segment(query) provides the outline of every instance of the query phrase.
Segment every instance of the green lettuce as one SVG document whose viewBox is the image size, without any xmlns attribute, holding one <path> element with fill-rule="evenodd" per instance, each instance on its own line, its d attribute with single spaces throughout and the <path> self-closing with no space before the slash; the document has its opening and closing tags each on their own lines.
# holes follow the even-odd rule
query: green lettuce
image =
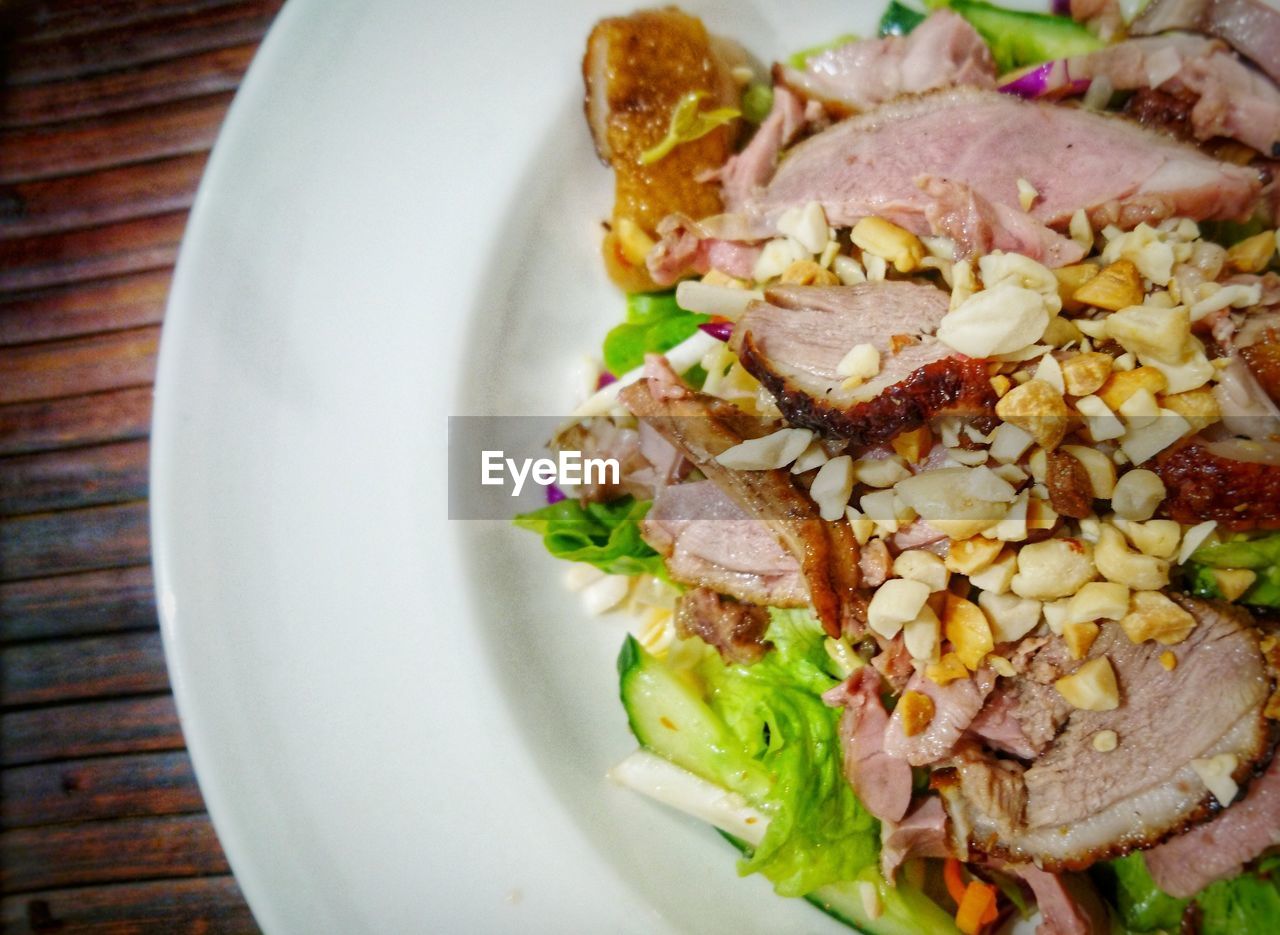
<svg viewBox="0 0 1280 935">
<path fill-rule="evenodd" d="M 588 563 L 610 574 L 631 575 L 645 573 L 660 575 L 665 573 L 661 557 L 639 537 L 639 524 L 650 508 L 652 501 L 640 501 L 628 496 L 605 503 L 588 503 L 584 505 L 573 499 L 566 499 L 535 511 L 517 516 L 514 525 L 540 534 L 548 551 L 557 558 Z"/>
<path fill-rule="evenodd" d="M 1280 858 L 1268 858 L 1259 862 L 1254 869 L 1235 878 L 1213 883 L 1191 899 L 1177 899 L 1161 891 L 1148 873 L 1143 856 L 1139 853 L 1107 863 L 1094 871 L 1104 890 L 1110 895 L 1121 924 L 1130 933 L 1179 932 L 1185 911 L 1194 902 L 1201 935 L 1235 935 L 1243 933 L 1280 931 Z"/>
<path fill-rule="evenodd" d="M 1197 596 L 1209 598 L 1221 598 L 1212 569 L 1248 569 L 1257 573 L 1257 580 L 1240 599 L 1244 603 L 1255 606 L 1280 608 L 1280 533 L 1272 533 L 1253 537 L 1242 536 L 1197 549 L 1183 568 L 1189 588 Z"/>
<path fill-rule="evenodd" d="M 839 712 L 825 704 L 819 695 L 840 681 L 824 648 L 825 633 L 808 610 L 788 611 L 773 609 L 767 637 L 775 649 L 754 665 L 726 665 L 716 656 L 709 655 L 701 667 L 708 703 L 742 741 L 748 754 L 762 764 L 772 779 L 768 800 L 754 803 L 770 814 L 770 825 L 762 842 L 741 862 L 741 873 L 762 873 L 782 896 L 802 896 L 830 883 L 854 879 L 877 860 L 879 824 L 858 801 L 844 775 L 837 727 Z"/>
<path fill-rule="evenodd" d="M 603 357 L 606 368 L 615 376 L 620 376 L 642 365 L 646 353 L 663 353 L 691 336 L 700 324 L 710 321 L 709 316 L 685 311 L 677 305 L 673 292 L 637 293 L 628 296 L 626 321 L 610 330 L 604 340 Z"/>
</svg>

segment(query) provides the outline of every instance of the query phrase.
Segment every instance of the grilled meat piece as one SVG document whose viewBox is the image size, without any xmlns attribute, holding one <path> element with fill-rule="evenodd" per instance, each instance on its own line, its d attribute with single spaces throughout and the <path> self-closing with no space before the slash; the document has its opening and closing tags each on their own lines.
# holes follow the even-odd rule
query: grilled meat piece
<svg viewBox="0 0 1280 935">
<path fill-rule="evenodd" d="M 771 392 L 790 423 L 849 439 L 857 445 L 875 445 L 922 425 L 937 416 L 955 413 L 992 418 L 996 399 L 984 362 L 961 357 L 931 336 L 948 309 L 948 295 L 933 286 L 882 280 L 845 287 L 776 286 L 766 291 L 766 302 L 752 304 L 735 329 L 731 343 L 746 368 Z M 855 389 L 843 389 L 844 378 L 836 372 L 842 357 L 857 344 L 872 344 L 881 355 L 881 373 Z"/>
<path fill-rule="evenodd" d="M 844 707 L 838 730 L 844 757 L 844 772 L 868 811 L 882 821 L 901 821 L 910 806 L 912 792 L 912 770 L 907 761 L 884 752 L 883 745 L 889 716 L 881 700 L 881 677 L 874 667 L 864 666 L 822 697 L 830 705 Z"/>
<path fill-rule="evenodd" d="M 1280 442 L 1233 440 L 1214 442 L 1196 437 L 1158 455 L 1153 469 L 1161 478 L 1168 492 L 1162 508 L 1169 517 L 1183 523 L 1197 523 L 1214 519 L 1224 531 L 1238 531 L 1280 528 Z"/>
<path fill-rule="evenodd" d="M 864 111 L 902 96 L 959 86 L 995 88 L 997 72 L 988 45 L 966 20 L 948 9 L 937 10 L 907 36 L 894 36 L 850 42 L 811 56 L 802 70 L 778 64 L 775 68 L 775 79 L 805 99 L 820 101 L 830 111 L 841 116 Z"/>
<path fill-rule="evenodd" d="M 752 664 L 762 659 L 769 645 L 763 639 L 769 623 L 768 611 L 761 607 L 737 602 L 705 587 L 697 587 L 683 594 L 676 607 L 675 620 L 677 630 L 683 638 L 696 636 L 715 649 L 726 663 Z"/>
<path fill-rule="evenodd" d="M 815 611 L 829 635 L 838 636 L 846 625 L 859 632 L 865 619 L 865 596 L 859 591 L 858 546 L 846 521 L 824 523 L 812 501 L 786 470 L 740 471 L 724 468 L 714 458 L 749 437 L 764 434 L 760 423 L 729 404 L 685 388 L 663 358 L 651 354 L 647 361 L 645 378 L 622 391 L 619 398 L 631 412 L 661 433 L 750 517 L 765 522 L 777 541 L 799 561 Z"/>
<path fill-rule="evenodd" d="M 780 544 L 768 525 L 750 516 L 712 482 L 704 480 L 665 487 L 659 492 L 640 528 L 643 539 L 662 555 L 671 579 L 691 586 L 703 586 L 752 604 L 782 607 L 805 607 L 809 601 L 808 590 L 797 559 Z"/>
<path fill-rule="evenodd" d="M 1130 33 L 1138 37 L 1174 30 L 1196 31 L 1223 39 L 1265 71 L 1274 80 L 1280 83 L 1280 13 L 1261 0 L 1153 0 L 1130 27 Z"/>
<path fill-rule="evenodd" d="M 1028 767 L 984 754 L 974 748 L 961 752 L 954 767 L 933 774 L 953 824 L 952 844 L 960 854 L 969 849 L 1019 863 L 1033 862 L 1047 870 L 1080 869 L 1098 860 L 1152 845 L 1206 819 L 1229 803 L 1217 802 L 1191 765 L 1192 760 L 1230 752 L 1238 759 L 1234 779 L 1245 786 L 1254 770 L 1271 759 L 1273 734 L 1262 710 L 1271 691 L 1271 679 L 1249 616 L 1240 609 L 1172 595 L 1199 622 L 1185 641 L 1171 648 L 1177 659 L 1176 669 L 1167 672 L 1157 659 L 1166 648 L 1150 641 L 1134 645 L 1117 625 L 1105 627 L 1089 652 L 1091 659 L 1106 655 L 1115 670 L 1123 701 L 1112 711 L 1072 710 L 1061 732 Z M 1118 752 L 1102 754 L 1091 745 L 1094 734 L 1113 729 L 1121 740 Z"/>
</svg>

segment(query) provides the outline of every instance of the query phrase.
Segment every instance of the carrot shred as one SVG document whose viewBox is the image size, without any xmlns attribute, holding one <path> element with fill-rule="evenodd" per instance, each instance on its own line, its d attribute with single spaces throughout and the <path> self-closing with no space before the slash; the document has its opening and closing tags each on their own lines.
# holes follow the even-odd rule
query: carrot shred
<svg viewBox="0 0 1280 935">
<path fill-rule="evenodd" d="M 994 921 L 995 915 L 993 911 L 996 903 L 996 892 L 994 887 L 975 880 L 970 882 L 964 892 L 955 917 L 957 926 L 964 935 L 977 935 L 987 922 L 988 915 Z"/>
<path fill-rule="evenodd" d="M 945 884 L 948 892 L 958 906 L 963 900 L 966 889 L 962 874 L 962 864 L 957 858 L 946 858 L 943 874 Z"/>
</svg>

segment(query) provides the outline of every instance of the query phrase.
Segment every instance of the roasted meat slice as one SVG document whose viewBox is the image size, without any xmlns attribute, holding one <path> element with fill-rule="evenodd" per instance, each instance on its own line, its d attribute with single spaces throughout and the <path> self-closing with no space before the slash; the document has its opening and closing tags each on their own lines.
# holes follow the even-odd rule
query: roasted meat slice
<svg viewBox="0 0 1280 935">
<path fill-rule="evenodd" d="M 912 799 L 912 769 L 904 759 L 889 754 L 882 749 L 889 717 L 881 699 L 882 683 L 878 672 L 873 666 L 864 666 L 822 697 L 830 705 L 843 708 L 839 728 L 845 775 L 866 807 L 876 818 L 886 822 L 901 821 L 906 814 Z"/>
<path fill-rule="evenodd" d="M 1122 703 L 1111 711 L 1073 710 L 1058 736 L 1029 766 L 983 753 L 975 747 L 960 752 L 953 767 L 933 774 L 952 822 L 952 840 L 957 852 L 975 851 L 1019 863 L 1033 862 L 1047 870 L 1080 869 L 1099 859 L 1150 846 L 1207 818 L 1226 805 L 1211 795 L 1192 762 L 1226 753 L 1234 757 L 1233 779 L 1242 786 L 1272 756 L 1273 730 L 1262 712 L 1271 690 L 1271 679 L 1249 616 L 1240 609 L 1174 596 L 1197 619 L 1197 625 L 1183 642 L 1172 647 L 1177 667 L 1168 672 L 1158 660 L 1165 647 L 1150 641 L 1134 645 L 1119 626 L 1107 625 L 1090 650 L 1090 658 L 1107 657 L 1115 671 Z M 1113 752 L 1101 752 L 1093 746 L 1093 737 L 1102 730 L 1115 731 L 1121 745 Z"/>
<path fill-rule="evenodd" d="M 995 88 L 997 72 L 988 45 L 967 21 L 951 10 L 937 10 L 907 36 L 894 36 L 850 42 L 811 56 L 802 69 L 780 65 L 774 69 L 777 81 L 806 99 L 820 101 L 828 110 L 843 115 L 864 111 L 904 95 L 919 94 L 943 88 L 962 86 Z"/>
<path fill-rule="evenodd" d="M 996 681 L 995 675 L 989 668 L 982 668 L 970 677 L 939 685 L 920 672 L 914 673 L 905 690 L 918 692 L 930 698 L 934 708 L 933 716 L 924 730 L 909 736 L 905 732 L 901 708 L 896 709 L 885 731 L 884 750 L 889 754 L 903 759 L 914 766 L 925 766 L 939 761 L 949 755 L 982 708 Z"/>
<path fill-rule="evenodd" d="M 1212 441 L 1196 437 L 1160 454 L 1152 468 L 1161 478 L 1168 492 L 1162 508 L 1168 516 L 1182 523 L 1198 523 L 1214 519 L 1224 531 L 1238 531 L 1280 528 L 1280 441 L 1235 439 Z"/>
<path fill-rule="evenodd" d="M 1280 82 L 1280 13 L 1261 0 L 1153 0 L 1131 26 L 1131 35 L 1144 36 L 1174 30 L 1198 31 L 1226 40 L 1239 52 L 1249 58 L 1275 80 Z"/>
<path fill-rule="evenodd" d="M 1243 63 L 1220 41 L 1187 34 L 1179 34 L 1126 40 L 1070 62 L 1072 75 L 1084 78 L 1106 77 L 1117 91 L 1156 90 L 1168 100 L 1189 102 L 1184 121 L 1178 121 L 1198 140 L 1226 137 L 1236 139 L 1269 156 L 1280 141 L 1280 91 L 1270 79 Z"/>
<path fill-rule="evenodd" d="M 797 559 L 781 545 L 766 523 L 751 517 L 711 481 L 704 480 L 669 486 L 660 490 L 641 527 L 642 537 L 663 556 L 668 572 L 674 581 L 694 586 L 704 586 L 742 601 L 763 606 L 798 607 L 808 606 L 808 590 Z"/>
<path fill-rule="evenodd" d="M 742 471 L 725 468 L 715 458 L 753 433 L 764 434 L 764 426 L 733 406 L 685 387 L 663 358 L 652 355 L 646 361 L 646 377 L 621 392 L 619 399 L 632 413 L 661 433 L 750 517 L 766 524 L 779 543 L 799 561 L 815 611 L 828 633 L 837 637 L 846 625 L 860 632 L 865 616 L 865 596 L 859 591 L 858 546 L 846 521 L 823 522 L 814 503 L 786 470 Z"/>
<path fill-rule="evenodd" d="M 617 224 L 629 222 L 653 236 L 660 221 L 673 212 L 699 218 L 719 212 L 721 205 L 716 185 L 701 178 L 722 165 L 732 152 L 738 122 L 725 125 L 696 140 L 679 145 L 664 158 L 646 165 L 640 156 L 665 139 L 676 104 L 687 94 L 702 91 L 701 109 L 738 105 L 738 93 L 726 55 L 727 46 L 710 36 L 700 20 L 670 7 L 600 20 L 590 34 L 582 65 L 586 115 L 600 159 L 615 169 L 614 231 L 605 237 L 606 264 L 621 286 L 635 290 L 647 286 L 642 257 L 628 257 L 618 237 Z"/>
<path fill-rule="evenodd" d="M 734 329 L 732 344 L 746 369 L 770 391 L 789 422 L 848 439 L 859 445 L 874 445 L 922 425 L 935 417 L 952 413 L 991 417 L 996 400 L 984 362 L 961 357 L 931 336 L 948 309 L 948 295 L 933 286 L 883 280 L 850 286 L 775 286 L 766 291 L 764 302 L 753 304 Z M 878 376 L 850 390 L 837 370 L 843 356 L 857 344 L 872 344 L 880 354 L 881 370 Z"/>
<path fill-rule="evenodd" d="M 1240 872 L 1244 864 L 1261 855 L 1264 850 L 1280 844 L 1280 758 L 1274 758 L 1267 770 L 1250 784 L 1246 795 L 1213 819 L 1146 852 L 1144 856 L 1148 869 L 1161 889 L 1176 897 L 1192 896 L 1214 881 L 1232 877 Z"/>
<path fill-rule="evenodd" d="M 1217 161 L 1191 147 L 1118 118 L 1085 110 L 1022 100 L 992 91 L 957 88 L 896 102 L 842 122 L 792 148 L 765 189 L 743 209 L 768 231 L 785 209 L 817 200 L 832 225 L 847 226 L 868 215 L 879 215 L 921 234 L 933 233 L 928 217 L 937 200 L 921 188 L 922 180 L 941 179 L 966 187 L 978 198 L 1012 218 L 1029 217 L 1043 228 L 1064 231 L 1076 209 L 1084 209 L 1097 230 L 1112 222 L 1124 228 L 1179 215 L 1199 220 L 1245 217 L 1251 212 L 1263 182 L 1257 171 Z M 962 251 L 989 252 L 990 247 L 1029 250 L 1022 234 L 1003 239 L 1007 226 L 998 222 L 993 243 L 960 244 Z M 1057 234 L 1056 248 L 1040 255 L 1050 263 L 1070 263 L 1079 258 L 1079 247 Z M 1017 179 L 1026 179 L 1038 193 L 1029 211 L 1024 213 L 1018 200 Z M 1066 161 L 1071 172 L 1058 170 Z"/>
<path fill-rule="evenodd" d="M 676 607 L 675 621 L 678 632 L 685 638 L 697 637 L 717 651 L 726 663 L 752 664 L 763 658 L 768 645 L 763 638 L 769 623 L 768 611 L 759 606 L 741 603 L 705 587 L 697 587 L 683 594 Z"/>
</svg>

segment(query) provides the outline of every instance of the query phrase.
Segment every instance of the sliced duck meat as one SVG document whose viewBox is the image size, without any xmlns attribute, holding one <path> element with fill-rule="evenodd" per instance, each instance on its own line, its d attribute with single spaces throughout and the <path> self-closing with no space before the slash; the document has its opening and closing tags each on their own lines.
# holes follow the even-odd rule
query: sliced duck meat
<svg viewBox="0 0 1280 935">
<path fill-rule="evenodd" d="M 920 188 L 921 181 L 934 177 L 962 184 L 987 203 L 1020 213 L 1018 179 L 1024 179 L 1037 191 L 1027 216 L 1043 227 L 1065 231 L 1075 210 L 1085 209 L 1096 230 L 1113 223 L 1125 228 L 1178 215 L 1197 219 L 1240 219 L 1249 215 L 1263 183 L 1258 171 L 1217 161 L 1193 147 L 1136 126 L 1122 118 L 975 89 L 954 89 L 896 102 L 839 123 L 792 148 L 765 190 L 744 209 L 759 220 L 772 223 L 786 208 L 819 201 L 830 224 L 848 227 L 867 215 L 878 215 L 920 234 L 934 233 L 927 217 L 937 201 Z"/>
<path fill-rule="evenodd" d="M 1010 754 L 1021 759 L 1030 760 L 1039 752 L 1027 738 L 1017 714 L 1019 700 L 1013 691 L 997 689 L 970 724 L 966 735 L 989 748 Z"/>
<path fill-rule="evenodd" d="M 950 305 L 948 295 L 936 287 L 899 281 L 880 281 L 848 286 L 774 286 L 765 292 L 765 302 L 753 303 L 735 328 L 731 343 L 745 368 L 767 388 L 790 423 L 846 438 L 858 445 L 876 445 L 947 413 L 991 417 L 997 400 L 984 362 L 959 356 L 931 335 Z M 843 357 L 858 344 L 872 344 L 880 354 L 880 374 L 848 390 L 838 368 Z"/>
<path fill-rule="evenodd" d="M 1183 523 L 1198 523 L 1214 519 L 1222 530 L 1233 532 L 1280 528 L 1280 442 L 1270 440 L 1232 439 L 1213 441 L 1197 436 L 1158 455 L 1153 468 L 1164 483 L 1167 493 L 1162 509 L 1171 518 Z"/>
<path fill-rule="evenodd" d="M 749 437 L 763 435 L 767 428 L 732 405 L 686 388 L 661 356 L 649 355 L 644 378 L 623 390 L 618 398 L 636 417 L 648 422 L 753 519 L 761 520 L 785 549 L 796 558 L 802 570 L 814 610 L 829 634 L 838 637 L 845 625 L 860 633 L 864 623 L 866 598 L 859 589 L 858 546 L 846 521 L 826 522 L 820 518 L 817 507 L 786 470 L 739 471 L 725 468 L 715 458 Z"/>
<path fill-rule="evenodd" d="M 1101 935 L 1111 930 L 1106 909 L 1088 881 L 1078 875 L 1049 873 L 1031 864 L 1005 867 L 1025 881 L 1031 889 L 1041 916 L 1041 921 L 1036 930 L 1036 935 Z"/>
<path fill-rule="evenodd" d="M 946 815 L 939 797 L 930 795 L 916 804 L 901 822 L 882 819 L 880 864 L 882 873 L 886 880 L 893 880 L 897 870 L 906 860 L 918 858 L 941 858 L 950 856 L 946 827 Z"/>
<path fill-rule="evenodd" d="M 906 691 L 915 691 L 930 697 L 934 707 L 933 717 L 923 730 L 911 736 L 906 735 L 901 708 L 896 709 L 885 731 L 884 750 L 891 755 L 904 759 L 913 766 L 923 766 L 938 762 L 950 754 L 978 714 L 997 679 L 992 671 L 984 667 L 970 677 L 952 681 L 944 685 L 938 685 L 922 673 L 916 673 L 907 684 Z"/>
<path fill-rule="evenodd" d="M 577 486 L 573 494 L 585 501 L 607 501 L 627 494 L 640 499 L 651 499 L 664 487 L 679 480 L 688 473 L 689 463 L 661 436 L 642 425 L 637 429 L 621 426 L 611 419 L 602 417 L 581 420 L 562 430 L 548 446 L 554 451 L 572 451 L 580 453 L 583 459 L 613 459 L 619 463 L 618 484 L 608 482 L 604 479 Z"/>
<path fill-rule="evenodd" d="M 828 110 L 841 116 L 864 111 L 903 96 L 960 86 L 995 88 L 997 71 L 988 45 L 966 20 L 950 10 L 937 10 L 908 35 L 849 42 L 809 57 L 803 70 L 781 65 L 775 67 L 775 80 L 804 98 L 821 102 Z"/>
<path fill-rule="evenodd" d="M 1280 142 L 1280 91 L 1272 81 L 1243 62 L 1222 41 L 1186 34 L 1129 39 L 1071 61 L 1071 74 L 1087 78 L 1106 77 L 1116 90 L 1156 89 L 1172 107 L 1170 115 L 1200 141 L 1223 137 L 1235 139 L 1269 156 Z M 1176 120 L 1176 113 L 1186 105 L 1185 120 Z"/>
<path fill-rule="evenodd" d="M 1280 13 L 1260 0 L 1153 0 L 1130 27 L 1130 34 L 1137 36 L 1146 36 L 1173 30 L 1197 31 L 1223 39 L 1265 71 L 1274 80 L 1280 83 Z"/>
<path fill-rule="evenodd" d="M 715 175 L 721 186 L 721 196 L 727 210 L 736 210 L 769 181 L 775 170 L 782 150 L 792 142 L 805 125 L 804 106 L 800 99 L 782 86 L 775 86 L 770 111 L 745 148 L 739 153 L 731 157 Z"/>
<path fill-rule="evenodd" d="M 697 637 L 715 649 L 726 663 L 751 664 L 763 658 L 768 646 L 764 636 L 770 622 L 767 610 L 759 606 L 741 603 L 705 587 L 697 587 L 683 594 L 678 602 L 675 613 L 675 625 L 683 638 Z"/>
<path fill-rule="evenodd" d="M 1235 758 L 1232 778 L 1241 785 L 1271 757 L 1273 734 L 1262 711 L 1273 686 L 1250 617 L 1239 609 L 1172 595 L 1198 622 L 1185 641 L 1169 648 L 1150 641 L 1134 645 L 1119 626 L 1106 625 L 1090 650 L 1090 658 L 1108 658 L 1121 692 L 1121 705 L 1110 711 L 1073 710 L 1061 732 L 1030 766 L 984 754 L 976 746 L 958 750 L 952 767 L 934 772 L 933 783 L 941 791 L 952 825 L 953 846 L 961 853 L 967 848 L 1018 863 L 1033 862 L 1045 870 L 1081 869 L 1098 860 L 1153 845 L 1211 816 L 1224 806 L 1210 792 L 1192 762 L 1225 754 Z M 1114 731 L 1120 742 L 1116 751 L 1100 752 L 1092 743 L 1100 731 Z M 1166 651 L 1174 652 L 1176 667 L 1168 672 L 1158 659 Z"/>
<path fill-rule="evenodd" d="M 1280 845 L 1280 757 L 1276 757 L 1261 776 L 1251 783 L 1245 796 L 1213 819 L 1144 853 L 1147 867 L 1158 886 L 1167 893 L 1180 898 L 1192 896 L 1213 882 L 1237 876 L 1245 864 L 1260 856 L 1266 849 Z"/>
<path fill-rule="evenodd" d="M 761 248 L 752 244 L 710 235 L 707 224 L 694 223 L 684 215 L 671 215 L 660 223 L 658 229 L 661 239 L 647 254 L 645 261 L 647 272 L 659 286 L 670 286 L 686 275 L 694 274 L 703 275 L 714 269 L 740 279 L 751 279 Z"/>
<path fill-rule="evenodd" d="M 661 489 L 640 528 L 643 539 L 663 556 L 669 575 L 677 582 L 694 586 L 704 586 L 742 601 L 763 606 L 798 607 L 808 606 L 809 592 L 797 559 L 780 544 L 768 525 L 750 516 L 714 483 L 704 479 Z"/>
<path fill-rule="evenodd" d="M 822 697 L 830 706 L 843 708 L 838 730 L 844 756 L 845 774 L 863 804 L 872 815 L 883 821 L 901 821 L 912 802 L 912 769 L 906 761 L 885 753 L 882 745 L 889 716 L 881 699 L 882 685 L 877 669 L 865 665 Z"/>
</svg>

